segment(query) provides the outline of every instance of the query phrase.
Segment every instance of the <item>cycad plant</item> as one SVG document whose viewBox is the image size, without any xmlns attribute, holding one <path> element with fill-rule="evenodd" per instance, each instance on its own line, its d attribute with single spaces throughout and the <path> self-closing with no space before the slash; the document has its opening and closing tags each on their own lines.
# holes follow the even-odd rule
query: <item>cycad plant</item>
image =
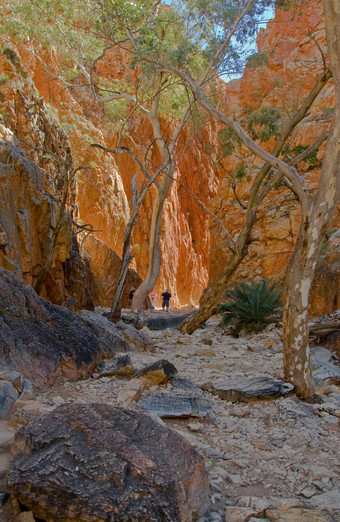
<svg viewBox="0 0 340 522">
<path fill-rule="evenodd" d="M 278 322 L 282 312 L 281 293 L 277 284 L 270 283 L 267 279 L 263 279 L 259 281 L 243 282 L 236 284 L 234 288 L 227 292 L 226 296 L 231 299 L 219 307 L 219 312 L 224 314 L 222 316 L 221 327 L 230 326 L 230 334 L 237 338 L 242 331 L 249 333 L 257 333 L 263 330 L 269 324 Z"/>
</svg>

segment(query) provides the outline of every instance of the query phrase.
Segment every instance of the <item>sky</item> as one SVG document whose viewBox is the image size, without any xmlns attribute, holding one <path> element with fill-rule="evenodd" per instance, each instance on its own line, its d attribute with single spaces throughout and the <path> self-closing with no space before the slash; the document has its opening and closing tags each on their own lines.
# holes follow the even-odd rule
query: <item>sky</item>
<svg viewBox="0 0 340 522">
<path fill-rule="evenodd" d="M 267 23 L 270 19 L 274 17 L 274 8 L 268 8 L 263 15 L 263 19 L 262 23 L 259 24 L 258 29 L 259 31 L 260 29 L 261 28 L 265 28 Z M 239 72 L 241 73 L 233 75 L 229 74 L 226 74 L 221 76 L 222 79 L 226 81 L 230 81 L 232 79 L 239 78 L 242 76 L 243 72 Z M 252 50 L 256 51 L 256 39 L 254 39 L 253 45 L 249 45 L 247 49 Z M 167 4 L 171 4 L 173 0 L 163 0 L 163 2 Z"/>
</svg>

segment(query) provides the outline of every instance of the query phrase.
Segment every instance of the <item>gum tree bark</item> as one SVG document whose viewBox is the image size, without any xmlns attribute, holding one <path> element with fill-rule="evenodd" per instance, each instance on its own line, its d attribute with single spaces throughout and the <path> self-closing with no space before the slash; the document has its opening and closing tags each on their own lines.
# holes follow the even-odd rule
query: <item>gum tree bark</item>
<svg viewBox="0 0 340 522">
<path fill-rule="evenodd" d="M 288 266 L 284 297 L 284 368 L 285 378 L 293 383 L 301 396 L 308 399 L 313 395 L 313 391 L 309 358 L 308 299 L 310 287 L 313 280 L 323 238 L 340 200 L 340 5 L 339 0 L 323 0 L 326 25 L 327 40 L 332 71 L 336 87 L 336 98 L 334 119 L 330 131 L 324 156 L 318 191 L 303 209 L 303 217 L 296 246 Z"/>
</svg>

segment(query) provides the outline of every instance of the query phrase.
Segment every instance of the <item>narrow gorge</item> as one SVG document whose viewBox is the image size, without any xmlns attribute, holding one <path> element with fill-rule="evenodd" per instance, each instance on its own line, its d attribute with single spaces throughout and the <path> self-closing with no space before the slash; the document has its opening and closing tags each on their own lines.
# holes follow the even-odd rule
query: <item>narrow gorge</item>
<svg viewBox="0 0 340 522">
<path fill-rule="evenodd" d="M 46 0 L 6 0 L 0 14 L 0 392 L 0 522 L 66 521 L 244 522 L 254 520 L 278 522 L 340 520 L 339 464 L 338 459 L 340 404 L 340 219 L 339 215 L 340 15 L 337 0 L 220 1 L 99 1 L 61 0 L 58 6 Z M 111 309 L 127 257 L 126 274 L 113 323 Z M 243 314 L 233 309 L 233 290 L 246 292 Z M 168 313 L 161 294 L 167 289 L 172 293 Z M 255 324 L 249 316 L 250 306 L 258 306 Z"/>
</svg>

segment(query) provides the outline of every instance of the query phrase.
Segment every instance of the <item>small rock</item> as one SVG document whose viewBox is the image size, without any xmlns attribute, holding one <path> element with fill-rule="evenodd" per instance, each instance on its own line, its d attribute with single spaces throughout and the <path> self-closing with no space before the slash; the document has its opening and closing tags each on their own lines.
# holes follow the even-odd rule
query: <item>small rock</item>
<svg viewBox="0 0 340 522">
<path fill-rule="evenodd" d="M 149 385 L 149 386 L 162 384 L 170 380 L 177 374 L 177 370 L 175 366 L 167 360 L 163 359 L 152 364 L 136 372 L 136 376 L 141 380 L 144 385 Z"/>
<path fill-rule="evenodd" d="M 172 379 L 172 382 L 174 389 L 177 389 L 192 393 L 196 395 L 203 395 L 203 392 L 201 388 L 188 379 L 176 376 Z"/>
<path fill-rule="evenodd" d="M 117 402 L 120 404 L 127 402 L 137 401 L 140 399 L 141 395 L 142 387 L 141 382 L 137 379 L 135 378 L 130 380 L 122 390 L 118 393 L 117 398 Z"/>
<path fill-rule="evenodd" d="M 52 400 L 55 405 L 60 405 L 65 403 L 65 399 L 64 398 L 60 396 L 55 396 L 57 397 L 53 397 Z"/>
<path fill-rule="evenodd" d="M 20 395 L 20 399 L 23 400 L 30 400 L 34 399 L 34 389 L 30 380 L 28 379 L 23 379 L 22 386 L 22 391 Z"/>
<path fill-rule="evenodd" d="M 8 501 L 9 497 L 9 494 L 5 491 L 0 491 L 0 507 L 6 505 L 4 504 Z"/>
<path fill-rule="evenodd" d="M 10 411 L 12 404 L 18 399 L 19 395 L 17 390 L 11 382 L 7 381 L 0 381 L 0 418 L 5 419 Z"/>
<path fill-rule="evenodd" d="M 314 496 L 317 492 L 318 491 L 314 488 L 312 487 L 307 487 L 300 491 L 301 496 L 302 495 L 306 498 L 310 498 Z"/>
<path fill-rule="evenodd" d="M 202 397 L 196 397 L 173 394 L 166 392 L 161 392 L 159 393 L 155 393 L 144 399 L 139 402 L 139 406 L 144 410 L 150 413 L 156 414 L 161 417 L 195 417 L 204 418 L 213 409 L 210 401 Z"/>
<path fill-rule="evenodd" d="M 227 507 L 225 515 L 225 522 L 247 522 L 252 515 L 257 513 L 253 510 L 255 509 L 245 507 L 233 506 L 229 506 L 231 507 Z"/>
<path fill-rule="evenodd" d="M 104 360 L 97 366 L 96 373 L 101 377 L 110 377 L 114 376 L 123 377 L 131 377 L 134 373 L 134 369 L 132 365 L 131 358 L 129 354 L 124 354 L 122 355 L 118 355 L 112 359 L 108 360 Z"/>
<path fill-rule="evenodd" d="M 0 372 L 0 381 L 7 381 L 11 382 L 18 392 L 20 394 L 22 390 L 23 379 L 23 375 L 21 373 L 14 371 L 4 371 Z"/>
<path fill-rule="evenodd" d="M 32 511 L 25 511 L 21 513 L 15 516 L 15 522 L 35 522 L 35 519 Z"/>
</svg>

